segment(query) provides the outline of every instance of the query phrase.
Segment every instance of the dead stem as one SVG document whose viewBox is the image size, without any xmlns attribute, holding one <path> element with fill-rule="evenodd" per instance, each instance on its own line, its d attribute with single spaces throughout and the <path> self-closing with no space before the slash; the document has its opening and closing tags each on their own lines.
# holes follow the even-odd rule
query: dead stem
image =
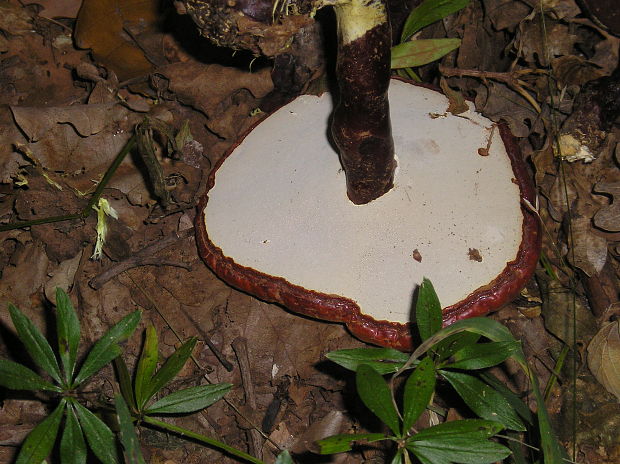
<svg viewBox="0 0 620 464">
<path fill-rule="evenodd" d="M 526 69 L 507 72 L 501 72 L 483 71 L 471 69 L 448 68 L 439 64 L 439 70 L 442 75 L 446 77 L 473 77 L 481 79 L 484 82 L 491 80 L 501 82 L 507 85 L 528 101 L 538 114 L 542 112 L 541 107 L 531 94 L 526 89 L 532 89 L 531 85 L 521 79 L 522 76 L 534 74 L 548 74 L 548 70 L 538 69 Z"/>
</svg>

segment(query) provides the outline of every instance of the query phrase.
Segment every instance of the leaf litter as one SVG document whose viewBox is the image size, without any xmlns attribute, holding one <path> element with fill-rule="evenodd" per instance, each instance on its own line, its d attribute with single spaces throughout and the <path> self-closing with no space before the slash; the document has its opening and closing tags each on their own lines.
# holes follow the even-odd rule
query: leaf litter
<svg viewBox="0 0 620 464">
<path fill-rule="evenodd" d="M 336 432 L 365 426 L 345 411 L 355 410 L 344 374 L 321 360 L 329 350 L 363 346 L 338 325 L 306 320 L 227 287 L 199 261 L 191 234 L 180 233 L 192 225 L 195 202 L 204 187 L 206 173 L 237 137 L 263 115 L 256 111 L 274 92 L 270 66 L 259 60 L 255 71 L 249 72 L 251 57 L 236 57 L 201 40 L 186 18 L 173 11 L 153 13 L 154 2 L 128 2 L 119 10 L 117 1 L 40 1 L 38 9 L 13 1 L 2 4 L 0 86 L 0 224 L 80 212 L 112 161 L 146 116 L 162 123 L 174 134 L 189 127 L 191 154 L 172 151 L 164 133 L 155 133 L 152 157 L 162 168 L 163 187 L 170 192 L 171 205 L 159 207 L 141 158 L 127 157 L 104 190 L 104 197 L 118 213 L 118 219 L 110 219 L 101 262 L 89 260 L 97 237 L 95 216 L 0 233 L 0 299 L 17 305 L 44 328 L 47 308 L 56 284 L 68 290 L 79 308 L 86 335 L 93 341 L 115 321 L 137 307 L 145 309 L 144 322 L 156 325 L 167 357 L 182 338 L 196 336 L 202 341 L 195 353 L 200 366 L 187 367 L 178 382 L 196 386 L 206 374 L 211 381 L 235 384 L 230 400 L 277 444 L 305 454 L 315 427 Z M 551 391 L 550 404 L 556 424 L 569 423 L 573 396 L 569 386 L 573 359 L 578 367 L 576 434 L 562 434 L 591 463 L 616 463 L 620 442 L 603 431 L 617 426 L 619 411 L 617 396 L 617 314 L 613 310 L 620 294 L 620 256 L 618 127 L 613 124 L 597 135 L 601 140 L 591 157 L 565 159 L 554 138 L 571 115 L 579 111 L 579 93 L 617 68 L 619 39 L 590 21 L 573 1 L 479 0 L 442 24 L 423 32 L 430 38 L 461 38 L 461 48 L 442 59 L 443 86 L 474 100 L 478 110 L 495 121 L 507 120 L 532 168 L 540 196 L 539 211 L 544 230 L 543 250 L 552 273 L 541 268 L 524 297 L 494 315 L 520 336 L 541 380 L 550 380 L 564 346 L 576 347 L 570 362 L 558 367 L 560 380 Z M 178 424 L 217 435 L 230 444 L 247 450 L 251 426 L 222 401 L 202 415 L 174 418 Z M 213 451 L 157 434 L 145 434 L 144 442 L 152 458 L 170 462 L 233 462 Z M 240 338 L 246 341 L 253 387 L 252 409 L 243 387 L 238 354 L 231 345 Z M 94 290 L 89 283 L 106 270 L 144 250 L 141 260 Z M 27 412 L 33 407 L 22 400 L 9 400 L 0 409 L 0 426 L 14 424 L 15 411 Z M 94 376 L 93 387 L 112 398 L 108 371 Z M 423 80 L 440 84 L 437 63 L 419 68 Z M 508 364 L 505 381 L 520 392 L 528 392 L 526 379 L 512 375 Z M 345 457 L 343 462 L 358 462 L 382 455 L 372 449 Z M 140 340 L 136 336 L 126 344 L 126 353 L 139 353 Z M 526 311 L 530 297 L 542 300 L 542 311 Z M 167 245 L 149 257 L 149 245 L 164 240 Z M 275 445 L 265 442 L 261 450 L 267 460 Z M 11 460 L 11 449 L 2 446 L 0 460 Z M 0 347 L 4 355 L 12 354 L 7 337 Z M 561 131 L 576 134 L 567 123 Z"/>
</svg>

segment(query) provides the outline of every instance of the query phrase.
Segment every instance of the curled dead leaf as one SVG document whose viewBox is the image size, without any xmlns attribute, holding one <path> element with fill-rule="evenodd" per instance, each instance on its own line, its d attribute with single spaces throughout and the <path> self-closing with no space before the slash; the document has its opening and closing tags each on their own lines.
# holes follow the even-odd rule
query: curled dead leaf
<svg viewBox="0 0 620 464">
<path fill-rule="evenodd" d="M 551 61 L 551 65 L 555 76 L 561 86 L 570 85 L 576 85 L 580 86 L 588 82 L 602 77 L 604 74 L 599 67 L 581 57 L 574 55 L 565 55 Z"/>
<path fill-rule="evenodd" d="M 15 120 L 19 126 L 32 142 L 39 140 L 51 129 L 57 124 L 69 123 L 81 136 L 86 137 L 100 132 L 116 118 L 118 118 L 118 106 L 113 103 L 109 104 L 65 106 L 67 107 L 50 107 L 46 108 L 36 107 L 11 107 Z"/>
<path fill-rule="evenodd" d="M 620 321 L 615 321 L 604 326 L 593 338 L 588 347 L 588 365 L 592 373 L 596 378 L 609 392 L 613 394 L 620 400 Z"/>
</svg>

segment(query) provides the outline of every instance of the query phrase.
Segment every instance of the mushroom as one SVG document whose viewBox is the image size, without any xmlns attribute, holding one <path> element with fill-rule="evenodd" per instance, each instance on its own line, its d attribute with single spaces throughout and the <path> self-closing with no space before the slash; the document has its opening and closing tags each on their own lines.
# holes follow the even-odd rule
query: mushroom
<svg viewBox="0 0 620 464">
<path fill-rule="evenodd" d="M 534 190 L 514 140 L 504 124 L 496 124 L 470 110 L 457 116 L 447 113 L 448 99 L 436 90 L 389 77 L 390 29 L 382 0 L 336 0 L 335 7 L 339 27 L 338 78 L 341 96 L 334 110 L 331 95 L 298 97 L 260 122 L 228 151 L 211 172 L 196 221 L 197 239 L 202 257 L 217 275 L 232 286 L 305 315 L 344 323 L 357 337 L 373 343 L 405 350 L 412 348 L 411 309 L 417 286 L 425 276 L 431 279 L 443 304 L 444 324 L 490 312 L 515 297 L 534 271 L 540 248 L 540 226 L 534 207 Z"/>
</svg>

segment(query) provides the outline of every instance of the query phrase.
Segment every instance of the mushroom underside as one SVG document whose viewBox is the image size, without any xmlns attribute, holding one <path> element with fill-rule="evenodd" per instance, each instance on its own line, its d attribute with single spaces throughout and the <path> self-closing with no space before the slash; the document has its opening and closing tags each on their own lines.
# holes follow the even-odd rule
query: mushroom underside
<svg viewBox="0 0 620 464">
<path fill-rule="evenodd" d="M 300 97 L 263 120 L 230 151 L 211 174 L 209 188 L 203 199 L 197 225 L 202 256 L 218 275 L 229 283 L 262 298 L 315 317 L 345 322 L 357 336 L 377 344 L 406 348 L 412 344 L 408 322 L 414 319 L 412 311 L 415 292 L 424 277 L 431 279 L 443 305 L 445 322 L 493 311 L 515 295 L 533 273 L 540 246 L 538 222 L 523 200 L 534 201 L 525 170 L 505 129 L 471 111 L 456 116 L 446 112 L 447 98 L 435 91 L 393 79 L 388 92 L 397 166 L 394 187 L 385 195 L 365 205 L 355 205 L 347 198 L 344 172 L 328 136 L 329 120 L 333 107 L 330 95 Z"/>
</svg>

